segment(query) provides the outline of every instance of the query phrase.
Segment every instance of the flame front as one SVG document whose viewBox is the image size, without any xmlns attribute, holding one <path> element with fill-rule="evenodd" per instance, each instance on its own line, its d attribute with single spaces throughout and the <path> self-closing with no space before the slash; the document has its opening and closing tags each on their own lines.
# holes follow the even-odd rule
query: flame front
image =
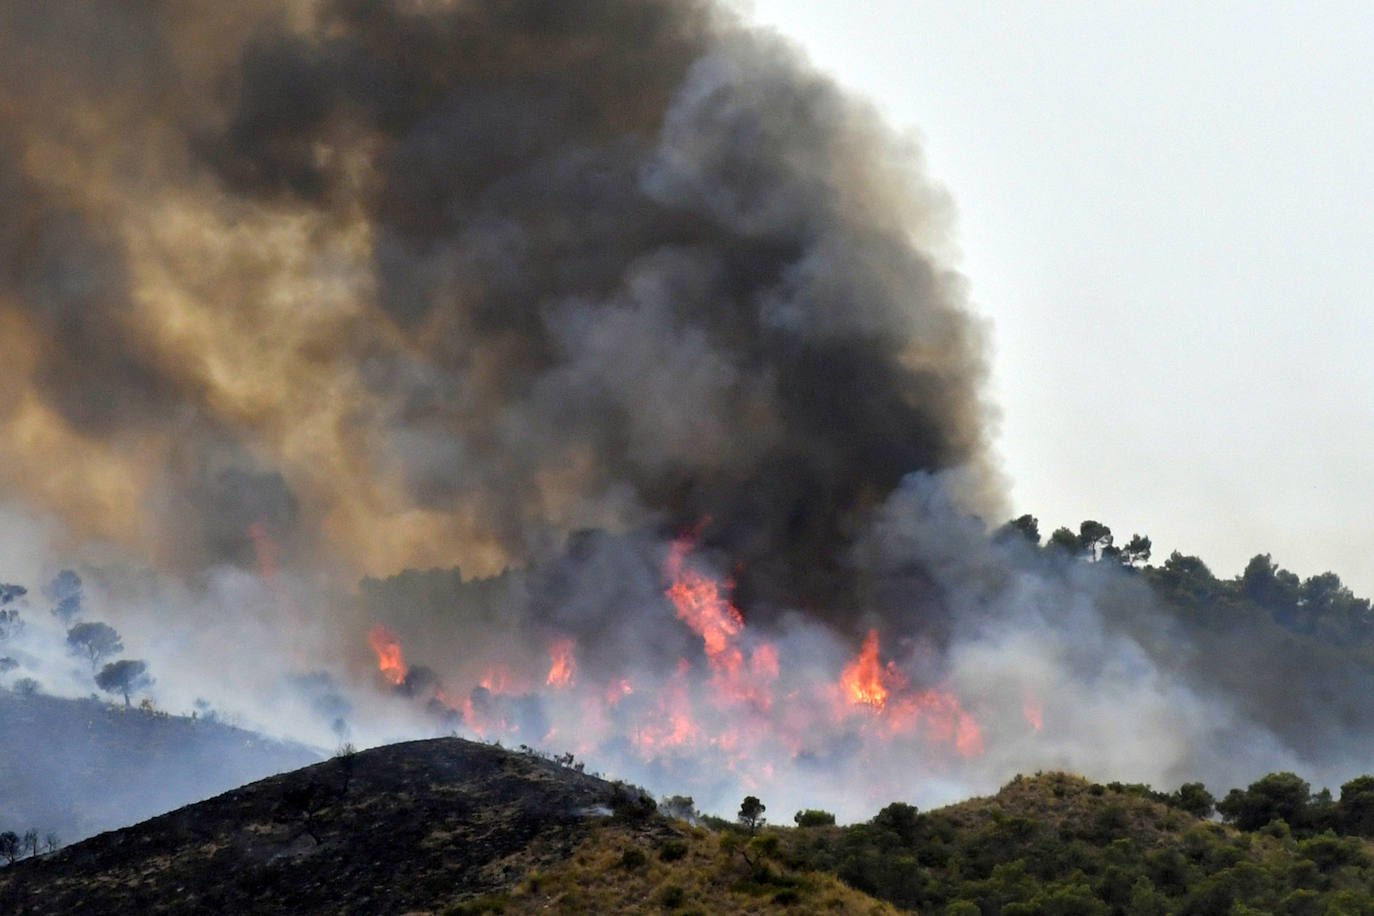
<svg viewBox="0 0 1374 916">
<path fill-rule="evenodd" d="M 378 669 L 386 680 L 393 685 L 399 685 L 404 682 L 408 671 L 399 641 L 395 634 L 379 623 L 369 632 L 368 641 L 378 660 Z"/>
<path fill-rule="evenodd" d="M 919 730 L 939 743 L 953 746 L 964 757 L 978 756 L 984 749 L 982 732 L 976 721 L 964 708 L 956 695 L 948 690 L 931 689 L 912 691 L 908 680 L 891 660 L 884 664 L 880 657 L 880 642 L 877 630 L 869 630 L 859 653 L 845 668 L 840 679 L 840 690 L 851 707 L 871 707 L 883 729 L 891 735 L 908 734 Z"/>
<path fill-rule="evenodd" d="M 893 669 L 883 667 L 879 659 L 879 638 L 876 630 L 870 630 L 864 641 L 860 654 L 844 669 L 841 684 L 854 703 L 865 704 L 881 709 L 885 707 L 889 690 L 883 681 L 900 679 L 900 675 Z"/>
<path fill-rule="evenodd" d="M 576 674 L 575 641 L 569 638 L 555 640 L 549 650 L 551 665 L 546 681 L 547 685 L 560 689 L 570 687 L 573 683 Z"/>
<path fill-rule="evenodd" d="M 667 674 L 601 661 L 596 680 L 587 677 L 590 656 L 578 659 L 578 643 L 571 637 L 557 637 L 549 644 L 546 670 L 537 657 L 473 657 L 460 661 L 458 689 L 451 691 L 437 682 L 424 698 L 478 737 L 545 742 L 570 738 L 584 755 L 627 744 L 638 758 L 649 764 L 693 772 L 729 770 L 746 784 L 787 760 L 806 761 L 839 741 L 874 751 L 886 745 L 930 766 L 984 752 L 982 728 L 951 690 L 936 686 L 914 687 L 910 663 L 883 657 L 878 631 L 869 631 L 854 657 L 827 676 L 816 658 L 789 656 L 778 645 L 752 630 L 731 597 L 732 582 L 711 577 L 691 556 L 692 538 L 674 541 L 665 560 L 665 595 L 676 619 L 700 640 L 700 658 L 681 657 Z M 380 625 L 369 636 L 383 674 L 393 684 L 406 682 L 406 669 L 397 637 Z M 418 699 L 409 689 L 406 701 Z"/>
<path fill-rule="evenodd" d="M 668 575 L 673 581 L 666 593 L 677 609 L 677 616 L 702 637 L 706 654 L 714 667 L 737 668 L 742 659 L 737 649 L 732 646 L 733 640 L 744 629 L 744 620 L 740 611 L 721 594 L 721 585 L 695 570 L 685 566 L 684 561 L 693 546 L 692 538 L 681 538 L 671 545 L 667 566 Z M 727 580 L 724 588 L 732 587 Z"/>
</svg>

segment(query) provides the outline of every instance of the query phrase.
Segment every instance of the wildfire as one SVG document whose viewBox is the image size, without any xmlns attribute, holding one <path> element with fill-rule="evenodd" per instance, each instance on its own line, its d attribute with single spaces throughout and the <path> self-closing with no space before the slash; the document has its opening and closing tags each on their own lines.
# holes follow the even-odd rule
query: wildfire
<svg viewBox="0 0 1374 916">
<path fill-rule="evenodd" d="M 983 731 L 955 693 L 940 686 L 917 686 L 908 663 L 883 658 L 878 630 L 869 630 L 857 652 L 837 674 L 814 678 L 813 668 L 788 655 L 788 645 L 769 642 L 750 629 L 731 596 L 732 581 L 714 578 L 691 561 L 692 537 L 672 543 L 664 567 L 668 582 L 664 590 L 682 624 L 700 638 L 704 661 L 681 657 L 674 669 L 661 674 L 628 666 L 593 682 L 587 669 L 579 672 L 577 640 L 562 635 L 549 643 L 547 670 L 527 656 L 516 663 L 502 657 L 474 659 L 465 687 L 451 692 L 436 682 L 430 699 L 461 715 L 464 729 L 484 738 L 575 741 L 581 754 L 627 741 L 642 760 L 695 765 L 699 761 L 738 773 L 746 782 L 765 771 L 775 761 L 808 757 L 842 735 L 872 751 L 882 746 L 934 752 L 933 762 L 954 754 L 970 757 L 984 752 Z M 379 624 L 368 636 L 383 675 L 392 685 L 404 682 L 408 671 L 396 636 Z M 1032 705 L 1027 699 L 1026 716 L 1032 719 Z"/>
<path fill-rule="evenodd" d="M 378 669 L 390 684 L 399 685 L 405 680 L 407 669 L 399 641 L 395 634 L 379 623 L 369 633 L 368 640 L 371 647 L 378 656 Z"/>
<path fill-rule="evenodd" d="M 843 670 L 840 681 L 841 692 L 851 706 L 869 706 L 878 715 L 883 729 L 890 735 L 911 733 L 919 729 L 939 743 L 953 745 L 962 756 L 977 756 L 984 751 L 982 732 L 976 721 L 963 707 L 957 696 L 949 691 L 933 689 L 910 691 L 908 680 L 890 660 L 885 665 L 880 658 L 880 643 L 876 630 L 869 630 L 858 655 Z"/>
<path fill-rule="evenodd" d="M 493 694 L 509 694 L 526 692 L 528 684 L 515 674 L 509 666 L 502 664 L 495 664 L 488 667 L 479 683 L 481 687 Z"/>
<path fill-rule="evenodd" d="M 905 680 L 890 662 L 885 669 L 879 658 L 879 638 L 876 630 L 870 630 L 864 641 L 860 654 L 843 670 L 841 684 L 853 703 L 869 705 L 881 710 L 885 707 L 890 691 L 887 683 L 900 687 L 905 686 Z"/>
<path fill-rule="evenodd" d="M 608 685 L 604 693 L 604 701 L 607 706 L 614 707 L 625 697 L 629 696 L 634 692 L 631 682 L 627 679 L 619 679 Z"/>
<path fill-rule="evenodd" d="M 677 616 L 702 638 L 704 650 L 712 671 L 712 684 L 717 701 L 722 704 L 741 703 L 767 710 L 772 704 L 771 683 L 779 677 L 778 653 L 774 645 L 762 641 L 749 648 L 746 665 L 746 646 L 740 644 L 746 627 L 743 615 L 727 596 L 734 584 L 729 580 L 719 582 L 685 564 L 685 558 L 694 546 L 693 537 L 679 538 L 671 547 L 665 569 L 672 583 L 665 593 L 675 606 Z"/>
<path fill-rule="evenodd" d="M 551 666 L 545 683 L 558 689 L 563 689 L 572 685 L 576 674 L 576 660 L 574 655 L 575 641 L 570 638 L 563 638 L 554 641 L 549 650 Z"/>
<path fill-rule="evenodd" d="M 744 619 L 739 610 L 721 594 L 721 584 L 684 565 L 685 558 L 694 545 L 691 538 L 680 538 L 672 544 L 667 563 L 667 573 L 673 581 L 666 593 L 675 605 L 678 617 L 703 638 L 705 652 L 714 666 L 737 667 L 742 660 L 741 653 L 731 645 L 744 626 Z M 727 581 L 724 586 L 729 589 L 732 584 Z"/>
<path fill-rule="evenodd" d="M 1041 730 L 1043 725 L 1043 706 L 1038 697 L 1028 691 L 1024 694 L 1023 705 L 1023 713 L 1026 720 L 1036 732 Z"/>
</svg>

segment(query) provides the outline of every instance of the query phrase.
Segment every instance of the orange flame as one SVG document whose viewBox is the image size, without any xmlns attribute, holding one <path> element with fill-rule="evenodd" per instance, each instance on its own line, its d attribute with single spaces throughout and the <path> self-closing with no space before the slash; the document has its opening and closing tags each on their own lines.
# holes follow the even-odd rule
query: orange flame
<svg viewBox="0 0 1374 916">
<path fill-rule="evenodd" d="M 836 680 L 803 681 L 807 668 L 786 671 L 780 648 L 746 627 L 744 616 L 731 599 L 732 581 L 714 578 L 688 564 L 692 537 L 672 543 L 664 566 L 669 583 L 664 591 L 680 619 L 701 641 L 706 664 L 680 659 L 673 673 L 638 672 L 633 682 L 616 674 L 605 683 L 587 683 L 585 670 L 579 679 L 575 638 L 552 639 L 546 672 L 527 656 L 513 667 L 493 658 L 466 699 L 437 685 L 430 699 L 462 714 L 463 727 L 482 737 L 522 736 L 529 718 L 520 713 L 524 699 L 536 691 L 568 691 L 569 696 L 546 706 L 551 716 L 566 717 L 576 708 L 576 720 L 552 719 L 541 730 L 542 740 L 578 741 L 579 753 L 589 753 L 617 736 L 627 737 L 636 753 L 646 760 L 697 762 L 707 753 L 714 766 L 734 771 L 746 779 L 765 771 L 779 752 L 796 758 L 832 736 L 857 737 L 866 748 L 900 742 L 909 747 L 927 746 L 967 757 L 983 753 L 985 741 L 979 724 L 952 691 L 940 687 L 918 688 L 906 668 L 883 658 L 878 631 L 870 630 Z M 368 636 L 383 676 L 394 685 L 404 682 L 408 671 L 395 635 L 379 624 Z"/>
<path fill-rule="evenodd" d="M 395 634 L 379 623 L 370 632 L 368 638 L 369 644 L 378 657 L 378 668 L 387 681 L 394 685 L 400 685 L 406 677 L 407 669 L 399 641 Z"/>
<path fill-rule="evenodd" d="M 572 685 L 576 674 L 576 660 L 574 655 L 575 641 L 570 638 L 562 638 L 554 641 L 549 650 L 551 666 L 546 680 L 546 684 L 562 690 Z"/>
<path fill-rule="evenodd" d="M 486 689 L 493 694 L 501 694 L 524 693 L 528 688 L 528 682 L 517 676 L 508 665 L 500 664 L 493 664 L 487 668 L 480 682 L 480 686 Z"/>
<path fill-rule="evenodd" d="M 869 705 L 881 710 L 885 705 L 890 692 L 888 684 L 892 683 L 897 687 L 905 686 L 905 681 L 890 663 L 885 669 L 879 659 L 879 638 L 876 630 L 870 630 L 865 639 L 860 653 L 842 672 L 841 683 L 852 703 Z"/>
<path fill-rule="evenodd" d="M 610 684 L 605 690 L 604 701 L 607 706 L 614 707 L 625 697 L 631 695 L 634 691 L 631 682 L 627 679 L 621 679 Z"/>
<path fill-rule="evenodd" d="M 737 649 L 733 655 L 728 655 L 733 640 L 744 627 L 743 615 L 730 601 L 721 595 L 721 585 L 695 570 L 685 567 L 684 560 L 694 545 L 691 539 L 683 538 L 673 542 L 667 563 L 667 571 L 673 582 L 666 593 L 675 605 L 678 617 L 702 637 L 707 655 L 714 665 L 738 665 L 740 659 Z"/>
<path fill-rule="evenodd" d="M 961 755 L 968 757 L 981 754 L 984 749 L 982 733 L 977 721 L 964 709 L 957 696 L 950 691 L 931 689 L 912 693 L 907 679 L 892 662 L 881 663 L 879 638 L 876 630 L 870 630 L 857 657 L 843 670 L 840 682 L 842 693 L 851 706 L 870 706 L 879 715 L 882 728 L 890 735 L 909 733 L 919 728 L 938 742 L 952 744 Z"/>
<path fill-rule="evenodd" d="M 743 615 L 726 595 L 733 586 L 731 581 L 718 582 L 685 564 L 685 558 L 695 544 L 691 536 L 675 540 L 671 546 L 665 570 L 673 583 L 665 592 L 675 606 L 677 616 L 701 637 L 712 672 L 711 682 L 718 701 L 724 703 L 745 703 L 764 711 L 772 704 L 770 684 L 779 677 L 777 649 L 769 643 L 760 643 L 749 651 L 747 670 L 745 650 L 738 645 L 745 627 Z"/>
<path fill-rule="evenodd" d="M 1040 699 L 1028 691 L 1024 694 L 1023 705 L 1023 713 L 1026 720 L 1036 732 L 1041 730 L 1043 725 L 1043 709 Z"/>
</svg>

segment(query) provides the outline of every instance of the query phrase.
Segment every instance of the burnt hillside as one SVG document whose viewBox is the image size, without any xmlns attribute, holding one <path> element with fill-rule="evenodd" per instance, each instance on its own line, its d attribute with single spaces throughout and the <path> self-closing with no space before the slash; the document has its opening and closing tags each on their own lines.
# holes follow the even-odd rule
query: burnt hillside
<svg viewBox="0 0 1374 916">
<path fill-rule="evenodd" d="M 122 830 L 106 833 L 44 857 L 23 860 L 0 871 L 0 912 L 33 914 L 221 912 L 226 913 L 397 913 L 441 908 L 454 902 L 508 889 L 534 866 L 567 858 L 592 827 L 616 810 L 642 820 L 648 829 L 669 829 L 638 793 L 541 758 L 453 738 L 403 743 L 332 759 L 298 771 L 275 776 Z"/>
</svg>

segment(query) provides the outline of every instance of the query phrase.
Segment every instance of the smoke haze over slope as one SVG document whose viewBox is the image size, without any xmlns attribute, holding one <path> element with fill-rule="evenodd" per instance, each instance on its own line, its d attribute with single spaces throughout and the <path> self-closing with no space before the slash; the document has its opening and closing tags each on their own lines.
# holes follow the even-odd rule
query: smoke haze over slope
<svg viewBox="0 0 1374 916">
<path fill-rule="evenodd" d="M 1008 547 L 989 544 L 978 521 L 1002 509 L 981 391 L 988 358 L 959 276 L 942 263 L 949 209 L 913 150 L 779 41 L 706 2 L 460 2 L 140 3 L 17 0 L 0 12 L 0 226 L 0 356 L 10 381 L 0 393 L 1 490 L 17 529 L 3 576 L 38 583 L 64 565 L 81 564 L 111 620 L 153 663 L 161 699 L 176 709 L 209 695 L 256 723 L 329 741 L 329 729 L 367 741 L 447 727 L 574 747 L 599 765 L 667 786 L 700 758 L 725 761 L 701 797 L 727 801 L 742 786 L 784 785 L 852 816 L 899 793 L 940 798 L 1045 764 L 1157 781 L 1270 768 L 1291 758 L 1263 735 L 1221 761 L 1204 746 L 1244 724 L 1160 667 L 1147 627 L 1122 627 L 1112 608 L 1149 601 L 1143 590 L 1096 571 L 1046 576 Z M 909 703 L 905 719 L 865 692 L 854 710 L 814 686 L 838 681 L 872 628 L 871 686 Z M 365 641 L 374 623 L 421 663 L 380 681 Z M 720 619 L 702 623 L 664 590 L 718 582 Z M 862 761 L 872 770 L 875 799 L 836 798 L 836 772 Z M 548 652 L 561 638 L 574 640 L 580 680 L 556 684 Z M 457 566 L 465 577 L 404 579 L 355 594 L 355 581 Z M 79 692 L 81 680 L 52 661 L 49 687 Z M 1032 728 L 1029 703 L 1065 710 Z"/>
</svg>

